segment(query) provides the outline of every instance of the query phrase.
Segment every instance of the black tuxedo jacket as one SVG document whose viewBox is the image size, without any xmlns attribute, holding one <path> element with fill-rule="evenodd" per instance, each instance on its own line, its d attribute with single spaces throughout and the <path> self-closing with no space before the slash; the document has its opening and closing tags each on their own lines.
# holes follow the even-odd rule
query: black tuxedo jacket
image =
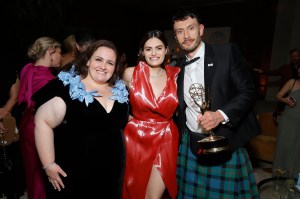
<svg viewBox="0 0 300 199">
<path fill-rule="evenodd" d="M 242 146 L 252 138 L 260 133 L 260 128 L 255 115 L 252 109 L 257 96 L 257 91 L 251 71 L 247 66 L 240 51 L 237 46 L 233 44 L 211 45 L 206 43 L 205 46 L 204 71 L 204 78 L 206 93 L 210 93 L 211 103 L 211 110 L 215 111 L 219 109 L 223 111 L 228 117 L 230 121 L 225 124 L 221 124 L 213 130 L 215 134 L 227 137 L 232 148 L 234 150 Z M 184 87 L 184 62 L 181 67 L 181 71 L 177 79 L 179 104 L 177 116 L 177 123 L 181 134 L 183 134 L 186 127 L 186 121 L 185 110 L 186 106 L 183 95 Z"/>
</svg>

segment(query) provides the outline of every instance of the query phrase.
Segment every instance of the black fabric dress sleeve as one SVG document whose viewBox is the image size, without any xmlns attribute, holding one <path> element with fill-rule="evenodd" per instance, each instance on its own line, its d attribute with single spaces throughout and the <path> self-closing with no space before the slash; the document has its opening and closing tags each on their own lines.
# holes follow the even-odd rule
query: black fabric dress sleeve
<svg viewBox="0 0 300 199">
<path fill-rule="evenodd" d="M 62 82 L 57 78 L 53 80 L 52 80 L 39 90 L 32 96 L 32 100 L 35 101 L 35 108 L 37 109 L 42 105 L 53 98 L 57 96 L 57 97 L 61 97 L 65 102 L 68 96 L 68 92 L 69 86 L 64 86 Z"/>
</svg>

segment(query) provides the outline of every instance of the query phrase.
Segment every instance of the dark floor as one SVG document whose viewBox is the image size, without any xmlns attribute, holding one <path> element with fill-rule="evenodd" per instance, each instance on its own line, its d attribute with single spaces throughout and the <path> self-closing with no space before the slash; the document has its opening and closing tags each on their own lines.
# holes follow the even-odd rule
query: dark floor
<svg viewBox="0 0 300 199">
<path fill-rule="evenodd" d="M 300 199 L 300 192 L 296 190 L 295 190 L 294 194 L 293 192 L 289 193 L 289 197 L 285 197 L 285 191 L 282 190 L 276 191 L 275 186 L 275 181 L 267 183 L 266 183 L 260 187 L 260 193 L 261 199 L 284 199 L 282 198 L 291 199 L 293 198 Z M 256 181 L 258 183 L 265 179 L 272 177 L 272 168 L 271 170 L 272 164 L 268 162 L 263 161 L 252 158 L 252 164 Z M 20 199 L 28 199 L 26 194 Z M 6 199 L 6 197 L 2 198 L 1 197 L 0 199 Z M 282 185 L 285 181 L 281 181 Z"/>
<path fill-rule="evenodd" d="M 260 193 L 261 199 L 285 199 L 283 198 L 290 199 L 300 199 L 300 192 L 295 189 L 294 188 L 294 192 L 288 192 L 283 189 L 285 181 L 280 181 L 280 182 L 282 186 L 277 190 L 276 189 L 276 181 L 271 181 L 273 182 L 268 182 L 264 184 L 260 187 Z M 272 177 L 272 163 L 255 159 L 256 158 L 251 158 L 255 178 L 257 183 L 260 183 L 261 181 Z M 28 199 L 26 192 L 25 195 L 20 199 Z M 0 199 L 6 199 L 6 197 L 0 197 Z M 288 197 L 285 195 L 289 195 Z"/>
</svg>

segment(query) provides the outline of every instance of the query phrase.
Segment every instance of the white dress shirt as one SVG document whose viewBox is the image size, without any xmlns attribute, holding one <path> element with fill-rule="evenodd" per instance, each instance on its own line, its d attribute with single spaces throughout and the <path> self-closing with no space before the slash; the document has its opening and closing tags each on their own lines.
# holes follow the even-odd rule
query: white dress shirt
<svg viewBox="0 0 300 199">
<path fill-rule="evenodd" d="M 197 116 L 201 113 L 199 107 L 192 98 L 189 92 L 189 90 L 192 84 L 197 83 L 201 84 L 205 89 L 204 78 L 204 63 L 205 43 L 201 41 L 201 45 L 200 48 L 193 58 L 199 57 L 201 58 L 189 65 L 185 66 L 184 83 L 184 100 L 187 105 L 185 112 L 186 114 L 186 124 L 189 129 L 194 132 L 201 133 L 208 133 L 203 128 L 200 123 L 197 122 Z M 219 110 L 218 110 L 223 116 L 225 120 L 222 124 L 228 123 L 229 119 L 223 111 Z M 186 57 L 187 61 L 191 60 L 190 58 Z M 198 100 L 198 104 L 201 105 L 201 101 L 199 102 Z"/>
<path fill-rule="evenodd" d="M 204 88 L 205 87 L 204 82 L 204 61 L 205 43 L 201 42 L 201 44 L 200 48 L 193 58 L 199 57 L 201 58 L 189 65 L 185 66 L 184 83 L 184 98 L 185 102 L 187 105 L 185 112 L 186 112 L 186 124 L 187 126 L 191 131 L 200 133 L 204 132 L 204 130 L 201 125 L 197 122 L 197 117 L 200 113 L 200 109 L 194 101 L 191 96 L 189 92 L 189 90 L 192 84 L 197 83 L 202 84 Z M 190 59 L 186 57 L 188 62 Z M 198 104 L 201 105 L 201 102 Z"/>
</svg>

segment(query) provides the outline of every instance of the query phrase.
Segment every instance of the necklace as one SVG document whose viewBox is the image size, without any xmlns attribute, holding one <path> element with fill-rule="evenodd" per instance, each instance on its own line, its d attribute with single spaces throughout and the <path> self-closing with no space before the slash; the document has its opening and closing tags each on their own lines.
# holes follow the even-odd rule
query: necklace
<svg viewBox="0 0 300 199">
<path fill-rule="evenodd" d="M 164 69 L 160 68 L 160 70 L 158 74 L 154 76 L 150 74 L 152 73 L 149 72 L 149 76 L 152 78 L 156 78 L 161 77 L 164 71 Z"/>
</svg>

